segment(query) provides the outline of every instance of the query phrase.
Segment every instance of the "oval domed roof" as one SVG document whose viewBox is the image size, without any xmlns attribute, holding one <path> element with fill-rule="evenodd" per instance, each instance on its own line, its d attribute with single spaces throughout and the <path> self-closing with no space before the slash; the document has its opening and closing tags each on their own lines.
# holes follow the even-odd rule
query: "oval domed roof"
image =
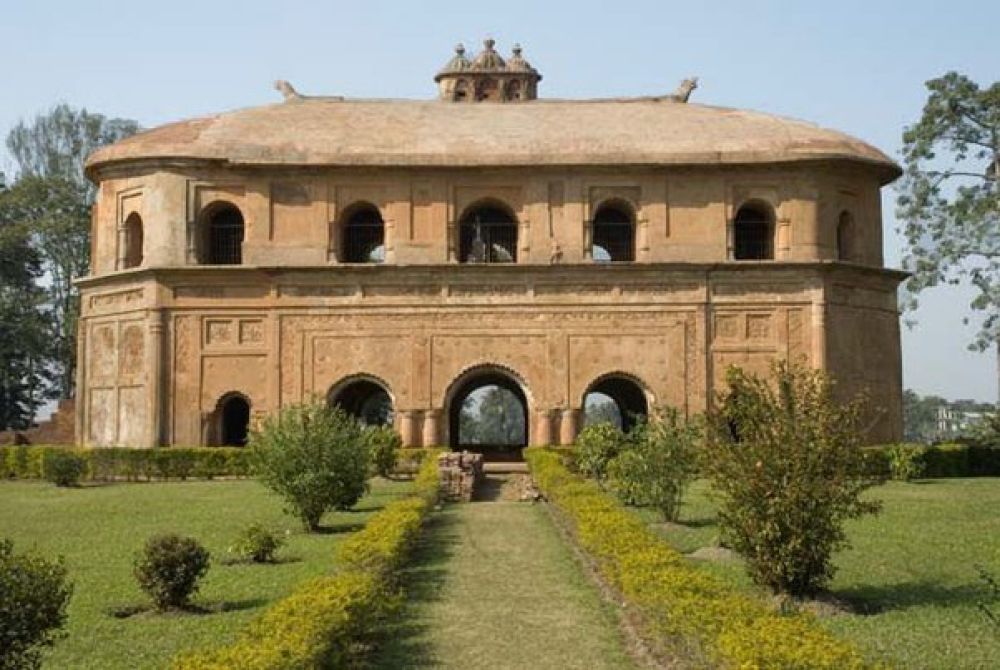
<svg viewBox="0 0 1000 670">
<path fill-rule="evenodd" d="M 360 100 L 299 97 L 284 103 L 239 110 L 170 124 L 138 134 L 92 153 L 87 163 L 88 175 L 111 163 L 155 159 L 216 161 L 236 165 L 342 166 L 715 165 L 820 160 L 852 160 L 880 167 L 883 181 L 890 181 L 901 173 L 896 163 L 876 148 L 851 136 L 801 121 L 755 112 L 650 98 L 599 100 L 537 100 L 523 103 L 482 105 L 410 100 Z"/>
</svg>

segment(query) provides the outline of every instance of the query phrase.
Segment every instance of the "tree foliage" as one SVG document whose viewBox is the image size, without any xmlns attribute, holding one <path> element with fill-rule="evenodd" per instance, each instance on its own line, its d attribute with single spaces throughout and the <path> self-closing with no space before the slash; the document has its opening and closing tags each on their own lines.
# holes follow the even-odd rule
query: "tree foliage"
<svg viewBox="0 0 1000 670">
<path fill-rule="evenodd" d="M 474 392 L 467 397 L 463 403 L 459 419 L 462 444 L 474 444 L 492 446 L 516 446 L 525 444 L 525 433 L 526 429 L 524 411 L 520 399 L 510 390 L 496 386 L 483 387 L 482 392 Z"/>
<path fill-rule="evenodd" d="M 31 123 L 20 121 L 9 133 L 6 140 L 6 146 L 17 163 L 20 177 L 32 176 L 47 178 L 52 177 L 70 181 L 85 193 L 85 200 L 88 205 L 93 201 L 95 187 L 84 177 L 83 168 L 86 158 L 97 149 L 135 134 L 139 129 L 138 123 L 132 120 L 117 118 L 108 118 L 101 114 L 91 113 L 84 109 L 74 109 L 63 102 L 46 113 L 37 115 Z"/>
<path fill-rule="evenodd" d="M 833 552 L 847 545 L 844 521 L 879 511 L 879 503 L 863 499 L 861 494 L 879 480 L 870 475 L 861 448 L 860 428 L 867 410 L 863 397 L 842 405 L 833 400 L 831 380 L 821 371 L 782 361 L 775 363 L 771 380 L 755 376 L 733 367 L 727 371 L 728 390 L 720 397 L 717 410 L 711 414 L 703 466 L 720 498 L 719 520 L 723 535 L 733 549 L 745 557 L 753 580 L 778 592 L 804 596 L 822 589 L 834 575 Z"/>
<path fill-rule="evenodd" d="M 907 285 L 910 292 L 909 307 L 916 307 L 915 295 L 924 289 L 943 283 L 956 284 L 967 281 L 978 291 L 970 307 L 985 314 L 972 346 L 980 350 L 997 341 L 1000 334 L 1000 143 L 1000 81 L 984 89 L 967 77 L 955 72 L 927 82 L 929 93 L 920 121 L 905 129 L 903 136 L 904 178 L 901 183 L 897 212 L 910 248 L 903 266 L 913 274 Z"/>
<path fill-rule="evenodd" d="M 56 396 L 71 397 L 75 389 L 76 336 L 80 297 L 72 282 L 89 271 L 91 209 L 97 189 L 84 177 L 83 164 L 93 150 L 133 134 L 140 129 L 135 121 L 109 118 L 60 104 L 29 123 L 20 122 L 8 134 L 6 144 L 18 167 L 17 181 L 4 193 L 2 218 L 25 233 L 34 255 L 25 257 L 25 261 L 40 263 L 40 275 L 46 279 L 42 284 L 48 298 L 47 319 L 50 325 L 47 337 L 49 348 L 44 358 L 46 369 L 52 372 Z"/>
<path fill-rule="evenodd" d="M 10 209 L 11 191 L 0 190 L 0 430 L 28 428 L 37 409 L 46 398 L 46 390 L 50 377 L 46 363 L 51 351 L 43 292 L 36 283 L 41 274 L 41 263 L 36 251 L 32 248 L 27 230 L 16 223 Z"/>
</svg>

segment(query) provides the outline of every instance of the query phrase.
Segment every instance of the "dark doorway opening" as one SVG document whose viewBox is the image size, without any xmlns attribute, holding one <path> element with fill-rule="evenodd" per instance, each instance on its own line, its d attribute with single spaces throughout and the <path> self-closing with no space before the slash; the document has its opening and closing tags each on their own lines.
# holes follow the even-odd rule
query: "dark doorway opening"
<svg viewBox="0 0 1000 670">
<path fill-rule="evenodd" d="M 331 406 L 338 406 L 363 424 L 371 426 L 384 425 L 392 425 L 394 416 L 392 400 L 387 390 L 379 383 L 364 378 L 350 383 L 332 392 L 328 401 Z"/>
<path fill-rule="evenodd" d="M 244 446 L 247 442 L 250 414 L 250 404 L 243 396 L 235 395 L 224 400 L 220 410 L 220 441 L 223 446 Z"/>
<path fill-rule="evenodd" d="M 484 454 L 491 460 L 519 459 L 523 448 L 528 442 L 528 421 L 526 397 L 520 385 L 507 375 L 494 371 L 483 371 L 464 380 L 452 395 L 449 407 L 449 444 L 452 449 L 476 451 Z"/>
<path fill-rule="evenodd" d="M 626 377 L 610 376 L 602 379 L 593 384 L 584 395 L 585 425 L 603 422 L 609 422 L 627 433 L 636 423 L 645 419 L 649 410 L 645 392 L 638 383 Z"/>
</svg>

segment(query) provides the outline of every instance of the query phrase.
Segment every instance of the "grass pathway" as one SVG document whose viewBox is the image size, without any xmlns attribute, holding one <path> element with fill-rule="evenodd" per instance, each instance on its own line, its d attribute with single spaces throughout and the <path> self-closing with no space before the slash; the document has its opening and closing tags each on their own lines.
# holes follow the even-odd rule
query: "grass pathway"
<svg viewBox="0 0 1000 670">
<path fill-rule="evenodd" d="M 582 572 L 542 505 L 508 502 L 479 502 L 450 506 L 434 517 L 408 577 L 407 604 L 386 636 L 373 663 L 376 668 L 553 668 L 568 669 L 635 668 L 625 651 L 616 614 Z"/>
</svg>

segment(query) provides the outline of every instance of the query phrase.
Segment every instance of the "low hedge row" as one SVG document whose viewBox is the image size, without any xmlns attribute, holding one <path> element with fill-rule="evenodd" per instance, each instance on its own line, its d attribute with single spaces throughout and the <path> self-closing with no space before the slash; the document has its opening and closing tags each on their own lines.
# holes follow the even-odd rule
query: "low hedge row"
<svg viewBox="0 0 1000 670">
<path fill-rule="evenodd" d="M 683 556 L 668 546 L 638 518 L 592 482 L 569 472 L 561 455 L 542 448 L 525 449 L 525 456 L 537 484 L 567 522 L 580 546 L 594 559 L 601 576 L 641 613 L 642 626 L 652 639 L 665 638 L 678 645 L 697 663 L 715 667 L 749 669 L 767 668 L 844 670 L 870 667 L 857 649 L 822 630 L 808 614 L 778 614 L 760 602 L 737 592 L 723 581 L 687 563 Z"/>
<path fill-rule="evenodd" d="M 339 545 L 336 551 L 339 571 L 336 575 L 310 580 L 273 606 L 247 628 L 234 644 L 219 649 L 182 654 L 172 664 L 174 670 L 294 670 L 325 667 L 337 668 L 348 667 L 360 641 L 372 632 L 379 622 L 400 603 L 397 569 L 408 556 L 424 520 L 438 499 L 438 476 L 436 458 L 424 458 L 415 481 L 416 492 L 411 496 L 388 504 L 368 521 L 365 527 Z"/>
<path fill-rule="evenodd" d="M 144 449 L 120 447 L 78 448 L 33 445 L 29 446 L 0 446 L 0 478 L 32 479 L 46 478 L 45 466 L 47 453 L 68 452 L 83 458 L 86 465 L 83 479 L 94 481 L 128 480 L 127 481 L 185 479 L 191 478 L 210 479 L 214 477 L 241 477 L 250 475 L 246 449 L 230 447 L 171 447 Z"/>
<path fill-rule="evenodd" d="M 922 467 L 921 477 L 928 478 L 1000 476 L 1000 448 L 986 446 L 962 444 L 944 444 L 931 446 L 919 444 L 903 444 L 879 445 L 865 448 L 874 471 L 886 475 L 890 474 L 890 453 L 894 450 L 902 450 L 912 453 Z"/>
</svg>

